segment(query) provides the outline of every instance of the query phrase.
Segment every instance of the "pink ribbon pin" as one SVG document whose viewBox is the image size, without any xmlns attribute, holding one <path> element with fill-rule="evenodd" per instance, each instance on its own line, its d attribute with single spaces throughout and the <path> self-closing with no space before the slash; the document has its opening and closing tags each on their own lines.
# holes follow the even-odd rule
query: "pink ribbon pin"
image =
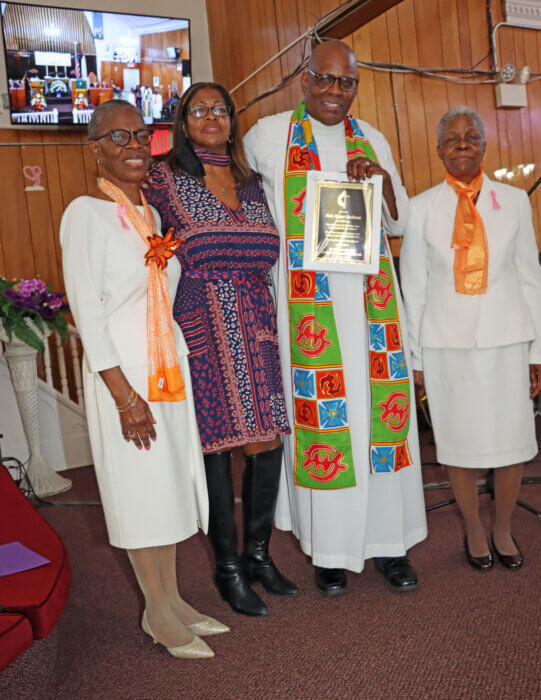
<svg viewBox="0 0 541 700">
<path fill-rule="evenodd" d="M 491 190 L 490 193 L 492 201 L 492 207 L 494 211 L 497 211 L 501 209 L 501 207 L 496 198 L 496 195 L 495 190 Z"/>
<path fill-rule="evenodd" d="M 117 214 L 124 229 L 129 230 L 129 226 L 126 221 L 124 217 L 126 216 L 126 211 L 124 205 L 120 204 L 118 204 L 117 209 Z"/>
</svg>

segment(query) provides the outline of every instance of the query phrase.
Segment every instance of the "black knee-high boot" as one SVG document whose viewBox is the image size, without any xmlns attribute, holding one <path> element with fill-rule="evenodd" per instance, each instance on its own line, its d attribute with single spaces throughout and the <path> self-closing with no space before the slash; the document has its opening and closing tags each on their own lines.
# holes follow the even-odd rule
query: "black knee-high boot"
<svg viewBox="0 0 541 700">
<path fill-rule="evenodd" d="M 216 564 L 216 585 L 223 599 L 238 613 L 254 616 L 266 615 L 268 611 L 266 606 L 259 596 L 252 590 L 248 582 L 238 554 L 238 541 L 234 513 L 234 497 L 231 470 L 231 451 L 204 455 L 209 501 L 209 526 L 208 535 L 215 554 Z"/>
<path fill-rule="evenodd" d="M 244 549 L 242 557 L 249 583 L 260 582 L 269 593 L 284 596 L 296 596 L 300 590 L 280 573 L 270 557 L 268 552 L 277 497 L 281 468 L 282 446 L 274 449 L 246 457 L 246 466 L 243 477 L 243 488 L 242 492 L 244 525 Z"/>
</svg>

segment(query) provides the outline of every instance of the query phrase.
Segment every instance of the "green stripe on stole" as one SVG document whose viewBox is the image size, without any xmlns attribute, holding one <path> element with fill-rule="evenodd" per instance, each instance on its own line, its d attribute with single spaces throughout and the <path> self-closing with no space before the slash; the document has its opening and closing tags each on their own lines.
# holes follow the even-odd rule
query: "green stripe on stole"
<svg viewBox="0 0 541 700">
<path fill-rule="evenodd" d="M 291 355 L 292 389 L 294 407 L 295 485 L 317 489 L 339 489 L 356 485 L 349 425 L 347 419 L 346 392 L 340 347 L 326 273 L 302 270 L 304 231 L 304 204 L 307 170 L 320 168 L 319 157 L 303 101 L 294 112 L 291 118 L 284 175 Z M 412 462 L 406 440 L 409 422 L 409 380 L 397 381 L 396 371 L 382 373 L 379 365 L 373 364 L 380 376 L 372 376 L 372 341 L 370 341 L 372 404 L 372 421 L 370 459 L 372 472 L 393 471 Z M 382 230 L 382 255 L 379 275 L 366 277 L 365 303 L 371 339 L 373 329 L 379 339 L 382 325 L 392 324 L 392 333 L 383 334 L 394 340 L 398 330 L 400 347 L 401 338 L 388 245 Z M 377 161 L 374 151 L 360 130 L 355 119 L 349 116 L 345 118 L 347 159 L 363 156 Z M 401 373 L 406 364 L 399 362 L 395 342 L 393 346 L 393 364 Z M 373 311 L 377 328 L 371 328 Z M 392 286 L 382 286 L 390 278 Z M 378 362 L 384 353 L 378 352 Z M 383 304 L 380 290 L 384 289 Z"/>
</svg>

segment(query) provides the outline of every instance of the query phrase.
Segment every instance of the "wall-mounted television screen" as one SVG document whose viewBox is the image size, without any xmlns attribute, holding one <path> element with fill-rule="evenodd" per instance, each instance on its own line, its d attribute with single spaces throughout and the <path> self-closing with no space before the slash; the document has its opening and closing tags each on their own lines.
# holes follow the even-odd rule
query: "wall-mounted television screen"
<svg viewBox="0 0 541 700">
<path fill-rule="evenodd" d="M 183 66 L 191 65 L 189 20 L 172 18 L 68 9 L 7 2 L 0 3 L 12 124 L 38 126 L 87 124 L 95 108 L 105 101 L 118 98 L 126 99 L 140 109 L 146 124 L 171 122 L 177 101 L 190 84 L 191 77 L 183 74 Z M 170 46 L 177 47 L 174 59 L 170 55 Z"/>
</svg>

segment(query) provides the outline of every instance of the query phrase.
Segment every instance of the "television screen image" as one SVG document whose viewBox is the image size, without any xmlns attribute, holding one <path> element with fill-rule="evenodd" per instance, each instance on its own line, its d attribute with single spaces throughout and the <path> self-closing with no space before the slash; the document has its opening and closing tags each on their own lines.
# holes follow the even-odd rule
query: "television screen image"
<svg viewBox="0 0 541 700">
<path fill-rule="evenodd" d="M 129 101 L 140 110 L 146 124 L 171 122 L 178 99 L 191 83 L 190 74 L 183 75 L 183 67 L 190 63 L 190 45 L 189 20 L 140 15 L 78 10 L 3 2 L 0 6 L 12 124 L 38 126 L 87 124 L 95 108 L 106 100 L 122 98 Z M 170 56 L 171 47 L 175 47 L 175 57 Z"/>
</svg>

